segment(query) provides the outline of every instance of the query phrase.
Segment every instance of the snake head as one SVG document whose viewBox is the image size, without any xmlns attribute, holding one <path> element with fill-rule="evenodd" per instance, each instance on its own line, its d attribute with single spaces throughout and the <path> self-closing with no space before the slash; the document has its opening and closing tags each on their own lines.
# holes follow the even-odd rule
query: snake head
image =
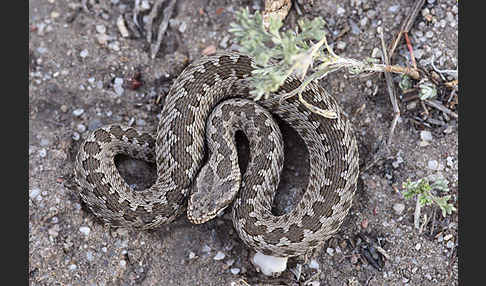
<svg viewBox="0 0 486 286">
<path fill-rule="evenodd" d="M 221 213 L 225 208 L 229 206 L 236 196 L 240 186 L 241 175 L 239 169 L 231 173 L 231 175 L 225 178 L 220 178 L 208 162 L 201 170 L 192 188 L 192 191 L 188 201 L 187 216 L 190 221 L 195 224 L 202 224 L 214 218 Z"/>
</svg>

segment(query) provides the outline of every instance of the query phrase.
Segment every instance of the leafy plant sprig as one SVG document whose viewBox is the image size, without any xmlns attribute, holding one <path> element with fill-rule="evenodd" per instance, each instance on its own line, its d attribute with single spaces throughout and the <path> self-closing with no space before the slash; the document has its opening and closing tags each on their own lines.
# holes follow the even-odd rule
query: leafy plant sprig
<svg viewBox="0 0 486 286">
<path fill-rule="evenodd" d="M 313 112 L 329 118 L 334 118 L 338 115 L 333 111 L 320 109 L 310 104 L 302 98 L 302 93 L 310 82 L 325 77 L 330 73 L 345 68 L 352 74 L 358 74 L 364 72 L 381 72 L 386 71 L 414 75 L 410 69 L 397 66 L 390 66 L 379 64 L 372 60 L 359 61 L 354 59 L 346 58 L 336 55 L 327 42 L 324 28 L 326 23 L 322 18 L 317 17 L 312 20 L 302 18 L 297 21 L 300 32 L 292 30 L 279 31 L 283 24 L 281 20 L 275 17 L 270 18 L 268 29 L 264 27 L 263 18 L 258 11 L 254 14 L 250 14 L 248 8 L 236 12 L 237 23 L 231 23 L 229 31 L 234 35 L 236 41 L 240 46 L 240 51 L 253 57 L 258 68 L 253 70 L 250 82 L 253 88 L 250 93 L 255 96 L 254 100 L 259 100 L 263 97 L 268 98 L 271 93 L 276 91 L 293 72 L 303 82 L 298 88 L 286 94 L 280 95 L 281 100 L 297 95 L 300 102 Z M 309 69 L 314 66 L 312 73 L 306 77 Z"/>
</svg>

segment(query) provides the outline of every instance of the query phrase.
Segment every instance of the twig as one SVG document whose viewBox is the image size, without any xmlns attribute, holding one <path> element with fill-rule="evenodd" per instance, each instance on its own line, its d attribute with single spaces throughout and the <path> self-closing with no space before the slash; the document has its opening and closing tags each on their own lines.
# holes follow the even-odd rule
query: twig
<svg viewBox="0 0 486 286">
<path fill-rule="evenodd" d="M 416 0 L 413 5 L 412 8 L 407 15 L 401 25 L 400 30 L 395 40 L 392 44 L 389 50 L 390 59 L 394 56 L 394 52 L 401 38 L 402 34 L 406 32 L 407 33 L 409 32 L 421 8 L 424 4 L 426 0 Z"/>
<path fill-rule="evenodd" d="M 158 52 L 164 35 L 167 29 L 169 20 L 172 15 L 175 6 L 176 0 L 171 0 L 166 8 L 164 9 L 163 14 L 163 19 L 159 27 L 159 29 L 156 42 L 152 45 L 151 46 L 151 55 L 152 59 L 154 59 Z M 162 2 L 165 0 L 161 0 Z"/>
<path fill-rule="evenodd" d="M 392 140 L 395 128 L 398 120 L 400 116 L 400 112 L 395 94 L 395 91 L 393 87 L 393 82 L 391 76 L 389 72 L 385 70 L 384 72 L 388 90 L 389 96 L 393 107 L 394 115 L 390 129 L 387 144 L 390 145 Z M 387 54 L 386 47 L 384 39 L 382 26 L 380 27 L 378 33 L 379 31 L 382 47 L 383 52 L 382 56 L 383 60 L 387 66 L 390 66 L 390 62 Z"/>
<path fill-rule="evenodd" d="M 415 69 L 417 69 L 416 61 L 414 55 L 412 46 L 410 41 L 408 37 L 408 32 L 404 32 L 404 34 L 407 46 L 408 47 L 411 58 L 412 64 Z"/>
<path fill-rule="evenodd" d="M 148 43 L 151 43 L 152 41 L 152 25 L 155 18 L 157 17 L 159 9 L 165 0 L 157 0 L 154 4 L 148 16 L 147 15 L 146 32 L 146 39 Z"/>
<path fill-rule="evenodd" d="M 457 119 L 458 118 L 458 114 L 450 110 L 444 106 L 438 101 L 437 100 L 427 99 L 429 100 L 424 100 L 425 104 L 426 104 L 439 110 Z"/>
</svg>

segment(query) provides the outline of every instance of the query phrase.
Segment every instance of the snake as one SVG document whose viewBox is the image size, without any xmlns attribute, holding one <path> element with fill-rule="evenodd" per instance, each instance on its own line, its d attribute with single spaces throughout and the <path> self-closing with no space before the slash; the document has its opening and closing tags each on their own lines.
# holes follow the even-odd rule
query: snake
<svg viewBox="0 0 486 286">
<path fill-rule="evenodd" d="M 173 221 L 185 212 L 190 222 L 198 224 L 211 220 L 231 205 L 231 220 L 238 235 L 247 246 L 260 253 L 280 257 L 290 257 L 302 255 L 320 246 L 338 231 L 351 207 L 356 188 L 359 171 L 357 142 L 350 121 L 336 100 L 316 82 L 309 83 L 301 92 L 302 99 L 318 108 L 335 112 L 335 118 L 327 118 L 311 111 L 295 96 L 281 100 L 282 96 L 300 87 L 303 81 L 291 74 L 278 89 L 267 96 L 257 97 L 251 90 L 250 78 L 257 65 L 251 56 L 235 51 L 220 51 L 212 55 L 202 56 L 188 65 L 173 82 L 166 97 L 155 134 L 139 131 L 132 127 L 119 124 L 106 125 L 88 132 L 76 155 L 74 171 L 80 197 L 92 213 L 105 224 L 114 227 L 127 227 L 142 230 L 154 229 Z M 279 215 L 271 212 L 284 160 L 283 138 L 274 117 L 279 118 L 293 128 L 302 139 L 308 154 L 307 165 L 309 169 L 308 181 L 301 199 L 289 212 Z M 121 176 L 113 160 L 118 153 L 156 164 L 156 182 L 146 189 L 134 191 Z M 240 130 L 247 137 L 250 152 L 246 170 L 239 169 L 234 133 Z"/>
</svg>

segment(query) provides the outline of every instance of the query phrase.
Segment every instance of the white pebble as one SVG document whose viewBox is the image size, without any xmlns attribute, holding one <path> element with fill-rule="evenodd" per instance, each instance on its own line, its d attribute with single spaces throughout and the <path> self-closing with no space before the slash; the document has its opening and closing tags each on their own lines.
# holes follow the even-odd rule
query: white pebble
<svg viewBox="0 0 486 286">
<path fill-rule="evenodd" d="M 74 132 L 72 136 L 72 138 L 74 141 L 78 141 L 80 138 L 80 134 L 76 132 Z"/>
<path fill-rule="evenodd" d="M 264 275 L 269 276 L 275 274 L 273 273 L 278 273 L 282 272 L 286 269 L 287 265 L 287 262 L 288 258 L 277 257 L 264 255 L 264 254 L 257 252 L 253 257 L 251 261 Z"/>
<path fill-rule="evenodd" d="M 444 240 L 446 241 L 450 240 L 453 236 L 452 234 L 448 234 L 444 236 Z"/>
<path fill-rule="evenodd" d="M 319 269 L 319 265 L 317 261 L 314 259 L 312 259 L 309 264 L 309 266 L 310 268 L 318 270 Z"/>
<path fill-rule="evenodd" d="M 121 260 L 119 263 L 121 267 L 125 267 L 126 265 L 126 261 L 125 260 Z"/>
<path fill-rule="evenodd" d="M 439 164 L 437 160 L 429 160 L 428 163 L 428 168 L 432 170 L 437 170 L 439 166 Z"/>
<path fill-rule="evenodd" d="M 46 157 L 47 153 L 46 149 L 43 148 L 39 150 L 39 156 L 42 158 Z"/>
<path fill-rule="evenodd" d="M 218 251 L 216 255 L 215 255 L 213 259 L 216 260 L 220 260 L 224 259 L 225 255 L 223 252 L 219 251 Z"/>
<path fill-rule="evenodd" d="M 344 15 L 345 11 L 346 13 L 345 9 L 339 6 L 338 7 L 336 12 L 337 16 L 341 16 Z"/>
<path fill-rule="evenodd" d="M 103 247 L 101 248 L 102 252 L 106 253 L 107 251 L 107 247 Z"/>
<path fill-rule="evenodd" d="M 451 241 L 448 241 L 446 245 L 446 247 L 450 249 L 454 247 L 454 243 L 451 239 Z"/>
<path fill-rule="evenodd" d="M 90 228 L 85 226 L 83 226 L 79 228 L 79 231 L 85 235 L 88 236 L 90 233 Z"/>
<path fill-rule="evenodd" d="M 114 88 L 115 93 L 120 96 L 123 94 L 124 90 L 124 88 L 119 85 L 115 85 Z"/>
<path fill-rule="evenodd" d="M 230 271 L 232 274 L 237 275 L 239 272 L 240 274 L 240 269 L 238 268 L 231 268 Z"/>
<path fill-rule="evenodd" d="M 331 256 L 335 255 L 334 254 L 334 249 L 332 248 L 327 248 L 326 252 Z"/>
<path fill-rule="evenodd" d="M 69 270 L 76 270 L 77 269 L 77 265 L 73 264 L 72 264 L 70 265 L 69 266 Z"/>
<path fill-rule="evenodd" d="M 74 116 L 78 117 L 84 113 L 84 109 L 76 109 L 72 112 Z"/>
<path fill-rule="evenodd" d="M 191 259 L 194 259 L 196 255 L 195 254 L 194 252 L 190 251 L 188 256 L 190 260 Z"/>
<path fill-rule="evenodd" d="M 88 56 L 89 52 L 88 54 L 88 50 L 85 49 L 80 52 L 80 57 L 84 58 Z"/>
<path fill-rule="evenodd" d="M 33 188 L 35 189 L 31 189 L 29 192 L 29 196 L 31 199 L 35 199 L 41 192 L 39 188 Z"/>
<path fill-rule="evenodd" d="M 416 244 L 415 248 L 417 251 L 421 249 L 421 244 L 419 243 L 417 244 Z"/>
<path fill-rule="evenodd" d="M 202 248 L 202 252 L 207 253 L 208 253 L 212 250 L 211 249 L 208 245 L 204 245 Z"/>
<path fill-rule="evenodd" d="M 424 141 L 432 141 L 433 138 L 431 132 L 429 131 L 424 130 L 420 132 L 420 138 Z"/>
<path fill-rule="evenodd" d="M 104 25 L 100 24 L 101 25 L 96 25 L 96 31 L 101 34 L 104 34 L 106 31 L 106 27 Z"/>
<path fill-rule="evenodd" d="M 92 260 L 93 262 L 94 256 L 93 258 L 93 253 L 91 251 L 87 251 L 86 254 L 86 256 L 87 260 L 91 262 Z"/>
<path fill-rule="evenodd" d="M 337 49 L 343 50 L 344 49 L 345 49 L 347 44 L 343 41 L 339 41 L 337 44 Z"/>
<path fill-rule="evenodd" d="M 394 210 L 397 215 L 401 215 L 405 208 L 405 205 L 400 203 L 397 203 L 393 205 L 393 208 Z"/>
<path fill-rule="evenodd" d="M 85 132 L 86 130 L 86 126 L 82 124 L 78 124 L 77 127 L 77 131 L 81 133 Z"/>
</svg>

